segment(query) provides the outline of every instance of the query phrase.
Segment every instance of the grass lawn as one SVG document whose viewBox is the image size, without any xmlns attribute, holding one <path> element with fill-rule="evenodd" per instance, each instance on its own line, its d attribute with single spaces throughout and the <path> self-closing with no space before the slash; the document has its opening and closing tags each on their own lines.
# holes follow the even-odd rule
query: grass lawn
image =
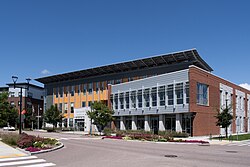
<svg viewBox="0 0 250 167">
<path fill-rule="evenodd" d="M 247 140 L 249 140 L 250 138 L 250 134 L 239 134 L 238 137 L 238 141 Z M 237 135 L 232 135 L 234 136 L 230 136 L 232 137 L 229 139 L 230 135 L 228 138 L 222 138 L 222 140 L 230 140 L 237 141 Z M 216 138 L 212 138 L 215 139 L 219 139 L 219 137 L 214 137 Z"/>
</svg>

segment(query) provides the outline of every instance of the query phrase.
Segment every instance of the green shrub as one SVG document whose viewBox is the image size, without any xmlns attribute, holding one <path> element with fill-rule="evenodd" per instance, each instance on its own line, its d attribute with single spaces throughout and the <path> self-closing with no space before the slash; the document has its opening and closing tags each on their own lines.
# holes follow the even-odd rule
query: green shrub
<svg viewBox="0 0 250 167">
<path fill-rule="evenodd" d="M 2 141 L 7 144 L 13 146 L 17 146 L 17 143 L 19 139 L 19 135 L 14 133 L 5 133 L 7 134 L 2 134 L 1 133 L 0 138 L 2 138 Z"/>
<path fill-rule="evenodd" d="M 110 136 L 112 132 L 113 131 L 109 128 L 104 128 L 103 132 L 105 136 Z"/>
</svg>

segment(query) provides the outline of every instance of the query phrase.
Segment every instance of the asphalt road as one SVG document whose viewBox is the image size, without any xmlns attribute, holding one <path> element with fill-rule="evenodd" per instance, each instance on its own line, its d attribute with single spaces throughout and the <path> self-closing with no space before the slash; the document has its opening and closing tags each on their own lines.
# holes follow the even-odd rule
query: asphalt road
<svg viewBox="0 0 250 167">
<path fill-rule="evenodd" d="M 52 162 L 61 167 L 129 167 L 202 167 L 250 167 L 250 147 L 245 147 L 221 145 L 201 146 L 194 144 L 187 145 L 179 144 L 155 143 L 147 142 L 129 141 L 106 139 L 103 140 L 90 138 L 79 135 L 51 133 L 44 133 L 30 132 L 33 134 L 39 134 L 40 136 L 53 137 L 60 139 L 60 141 L 64 143 L 65 147 L 59 150 L 48 153 L 36 155 L 40 158 L 46 159 L 47 161 Z M 165 155 L 173 155 L 178 157 L 165 157 Z"/>
</svg>

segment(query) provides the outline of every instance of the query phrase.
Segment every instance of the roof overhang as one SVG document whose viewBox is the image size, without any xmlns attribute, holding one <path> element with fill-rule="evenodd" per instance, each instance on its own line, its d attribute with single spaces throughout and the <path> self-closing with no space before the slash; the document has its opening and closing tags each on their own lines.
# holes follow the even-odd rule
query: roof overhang
<svg viewBox="0 0 250 167">
<path fill-rule="evenodd" d="M 213 71 L 213 70 L 199 55 L 196 49 L 190 49 L 192 50 L 188 50 L 174 53 L 166 54 L 159 55 L 147 58 L 139 59 L 131 61 L 124 62 L 108 65 L 92 68 L 77 71 L 61 74 L 35 79 L 35 80 L 44 84 L 47 84 L 61 81 L 76 80 L 82 78 L 86 78 L 95 76 L 99 76 L 103 75 L 112 74 L 131 71 L 143 69 L 148 69 L 153 67 L 162 66 L 168 66 L 177 65 L 184 62 L 191 63 L 209 72 Z"/>
</svg>

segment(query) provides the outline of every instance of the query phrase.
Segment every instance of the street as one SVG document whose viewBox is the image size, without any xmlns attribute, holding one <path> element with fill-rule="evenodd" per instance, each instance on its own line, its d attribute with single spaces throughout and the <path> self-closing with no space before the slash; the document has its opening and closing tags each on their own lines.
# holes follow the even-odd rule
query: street
<svg viewBox="0 0 250 167">
<path fill-rule="evenodd" d="M 86 166 L 97 167 L 111 167 L 115 166 L 124 167 L 130 166 L 135 167 L 167 166 L 176 167 L 212 167 L 231 167 L 245 167 L 249 166 L 250 162 L 249 156 L 250 150 L 248 146 L 242 147 L 235 145 L 222 145 L 200 146 L 196 144 L 181 144 L 159 143 L 129 141 L 106 139 L 103 140 L 90 138 L 80 135 L 69 134 L 51 133 L 27 132 L 30 134 L 34 134 L 49 137 L 55 137 L 64 143 L 65 147 L 59 150 L 48 153 L 35 155 L 38 157 L 46 160 L 62 167 L 81 167 Z"/>
</svg>

